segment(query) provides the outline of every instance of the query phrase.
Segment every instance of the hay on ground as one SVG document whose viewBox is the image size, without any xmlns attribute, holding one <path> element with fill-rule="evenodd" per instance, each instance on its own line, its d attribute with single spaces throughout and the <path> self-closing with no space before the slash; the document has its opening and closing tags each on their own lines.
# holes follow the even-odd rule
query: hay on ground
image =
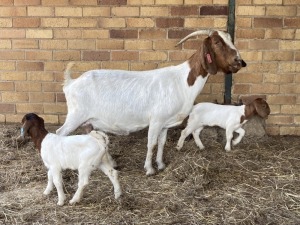
<svg viewBox="0 0 300 225">
<path fill-rule="evenodd" d="M 106 176 L 100 171 L 93 172 L 81 202 L 73 207 L 66 203 L 63 207 L 56 206 L 57 198 L 56 190 L 47 197 L 42 195 L 47 183 L 46 171 L 41 159 L 32 142 L 28 141 L 18 144 L 15 140 L 19 133 L 19 127 L 15 125 L 1 125 L 0 138 L 0 224 L 179 224 L 205 224 L 209 225 L 222 224 L 271 224 L 275 225 L 300 224 L 300 137 L 265 137 L 258 140 L 246 138 L 229 153 L 224 150 L 224 140 L 219 137 L 202 137 L 205 146 L 205 150 L 199 150 L 192 139 L 187 141 L 181 151 L 177 151 L 175 147 L 180 134 L 180 129 L 170 129 L 165 149 L 164 156 L 167 168 L 153 176 L 147 177 L 143 168 L 146 153 L 147 139 L 147 130 L 127 136 L 116 136 L 110 135 L 110 151 L 118 165 L 120 182 L 124 193 L 120 200 L 116 201 L 113 196 L 112 185 Z M 69 201 L 77 188 L 77 172 L 68 170 L 63 172 L 64 188 Z M 56 127 L 48 127 L 50 131 L 54 131 Z"/>
</svg>

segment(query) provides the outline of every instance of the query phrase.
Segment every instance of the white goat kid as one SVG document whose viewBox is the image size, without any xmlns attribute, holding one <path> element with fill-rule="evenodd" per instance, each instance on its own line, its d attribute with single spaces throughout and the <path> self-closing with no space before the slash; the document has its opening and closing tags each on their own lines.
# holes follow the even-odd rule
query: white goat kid
<svg viewBox="0 0 300 225">
<path fill-rule="evenodd" d="M 163 162 L 163 150 L 166 139 L 168 128 L 181 124 L 184 119 L 188 116 L 193 105 L 195 99 L 202 89 L 210 74 L 215 74 L 219 71 L 226 73 L 235 73 L 247 64 L 242 60 L 238 51 L 232 43 L 229 34 L 221 31 L 212 31 L 206 30 L 192 33 L 178 43 L 181 44 L 189 38 L 197 35 L 204 34 L 209 35 L 202 43 L 194 55 L 188 60 L 180 65 L 167 67 L 148 71 L 99 70 L 93 70 L 86 72 L 77 79 L 71 79 L 70 74 L 70 70 L 73 64 L 69 64 L 65 72 L 65 81 L 63 89 L 66 97 L 68 112 L 64 125 L 55 132 L 59 135 L 67 135 L 82 125 L 88 125 L 105 132 L 125 135 L 145 128 L 149 126 L 148 135 L 147 154 L 144 167 L 147 175 L 155 174 L 152 165 L 153 148 L 158 144 L 158 149 L 156 161 L 159 169 L 164 169 L 165 165 Z"/>
<path fill-rule="evenodd" d="M 188 119 L 187 126 L 181 133 L 181 135 L 177 145 L 177 149 L 180 150 L 183 146 L 185 138 L 192 133 L 195 141 L 197 145 L 202 150 L 204 146 L 200 139 L 200 133 L 205 126 L 218 126 L 222 128 L 226 129 L 226 143 L 225 150 L 230 152 L 231 148 L 231 141 L 233 137 L 233 132 L 237 132 L 238 136 L 233 140 L 233 145 L 237 145 L 242 139 L 245 134 L 245 131 L 242 127 L 250 118 L 256 114 L 265 119 L 267 118 L 270 113 L 270 109 L 268 103 L 261 98 L 257 98 L 251 102 L 246 105 L 235 106 L 233 105 L 222 105 L 211 103 L 200 103 L 194 106 L 190 114 Z"/>
<path fill-rule="evenodd" d="M 22 120 L 23 126 L 20 138 L 24 138 L 27 133 L 35 144 L 35 147 L 39 149 L 43 161 L 48 170 L 48 184 L 43 194 L 47 195 L 52 191 L 54 183 L 58 193 L 58 205 L 63 205 L 66 198 L 63 189 L 61 171 L 65 169 L 78 169 L 78 189 L 69 203 L 72 204 L 79 202 L 83 193 L 84 188 L 88 185 L 88 180 L 92 171 L 96 169 L 100 169 L 108 176 L 114 187 L 115 199 L 119 198 L 121 194 L 121 190 L 118 178 L 118 172 L 112 167 L 116 164 L 112 159 L 107 150 L 107 146 L 109 142 L 107 135 L 98 131 L 93 131 L 87 135 L 75 135 L 65 137 L 50 133 L 44 128 L 44 120 L 40 117 L 33 113 L 29 113 L 24 116 Z"/>
</svg>

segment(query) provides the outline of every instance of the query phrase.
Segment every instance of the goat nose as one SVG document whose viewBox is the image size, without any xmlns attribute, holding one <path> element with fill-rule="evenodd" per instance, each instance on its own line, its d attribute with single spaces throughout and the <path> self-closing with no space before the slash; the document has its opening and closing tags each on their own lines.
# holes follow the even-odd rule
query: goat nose
<svg viewBox="0 0 300 225">
<path fill-rule="evenodd" d="M 243 60 L 241 60 L 242 67 L 246 67 L 247 65 L 245 61 Z"/>
<path fill-rule="evenodd" d="M 236 57 L 235 60 L 235 61 L 241 65 L 242 67 L 246 67 L 247 65 L 244 60 L 241 59 Z"/>
</svg>

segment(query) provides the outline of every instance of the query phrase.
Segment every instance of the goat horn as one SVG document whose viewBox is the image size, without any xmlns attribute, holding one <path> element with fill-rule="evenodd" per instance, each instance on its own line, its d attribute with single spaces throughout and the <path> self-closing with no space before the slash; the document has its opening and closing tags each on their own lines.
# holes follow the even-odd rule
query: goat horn
<svg viewBox="0 0 300 225">
<path fill-rule="evenodd" d="M 188 35 L 179 42 L 175 45 L 177 46 L 181 44 L 190 38 L 194 36 L 201 35 L 209 35 L 213 32 L 210 30 L 200 30 L 196 31 Z"/>
</svg>

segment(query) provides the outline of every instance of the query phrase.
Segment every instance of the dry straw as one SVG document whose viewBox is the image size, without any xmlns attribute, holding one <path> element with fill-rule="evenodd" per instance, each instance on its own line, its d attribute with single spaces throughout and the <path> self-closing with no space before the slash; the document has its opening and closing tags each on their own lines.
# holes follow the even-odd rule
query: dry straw
<svg viewBox="0 0 300 225">
<path fill-rule="evenodd" d="M 15 138 L 19 133 L 19 127 L 15 125 L 1 125 L 0 138 L 1 142 L 0 151 L 0 224 L 179 224 L 248 224 L 279 224 L 300 224 L 300 137 L 265 137 L 258 140 L 245 138 L 231 153 L 225 153 L 222 131 L 218 132 L 219 136 L 208 136 L 203 132 L 203 142 L 206 147 L 203 151 L 198 150 L 193 140 L 188 140 L 180 152 L 175 149 L 176 143 L 180 135 L 180 129 L 170 129 L 165 149 L 165 160 L 167 164 L 167 168 L 153 176 L 147 178 L 143 169 L 143 164 L 146 156 L 147 132 L 143 131 L 129 136 L 110 136 L 110 150 L 118 164 L 120 172 L 120 180 L 124 193 L 120 201 L 114 200 L 111 184 L 107 177 L 99 171 L 93 172 L 81 202 L 74 206 L 67 205 L 60 207 L 56 206 L 57 198 L 55 191 L 47 198 L 42 195 L 47 180 L 46 171 L 38 154 L 31 142 L 16 143 Z M 63 173 L 65 191 L 69 200 L 77 188 L 77 172 L 68 170 Z M 56 127 L 50 127 L 49 130 L 55 131 Z"/>
</svg>

